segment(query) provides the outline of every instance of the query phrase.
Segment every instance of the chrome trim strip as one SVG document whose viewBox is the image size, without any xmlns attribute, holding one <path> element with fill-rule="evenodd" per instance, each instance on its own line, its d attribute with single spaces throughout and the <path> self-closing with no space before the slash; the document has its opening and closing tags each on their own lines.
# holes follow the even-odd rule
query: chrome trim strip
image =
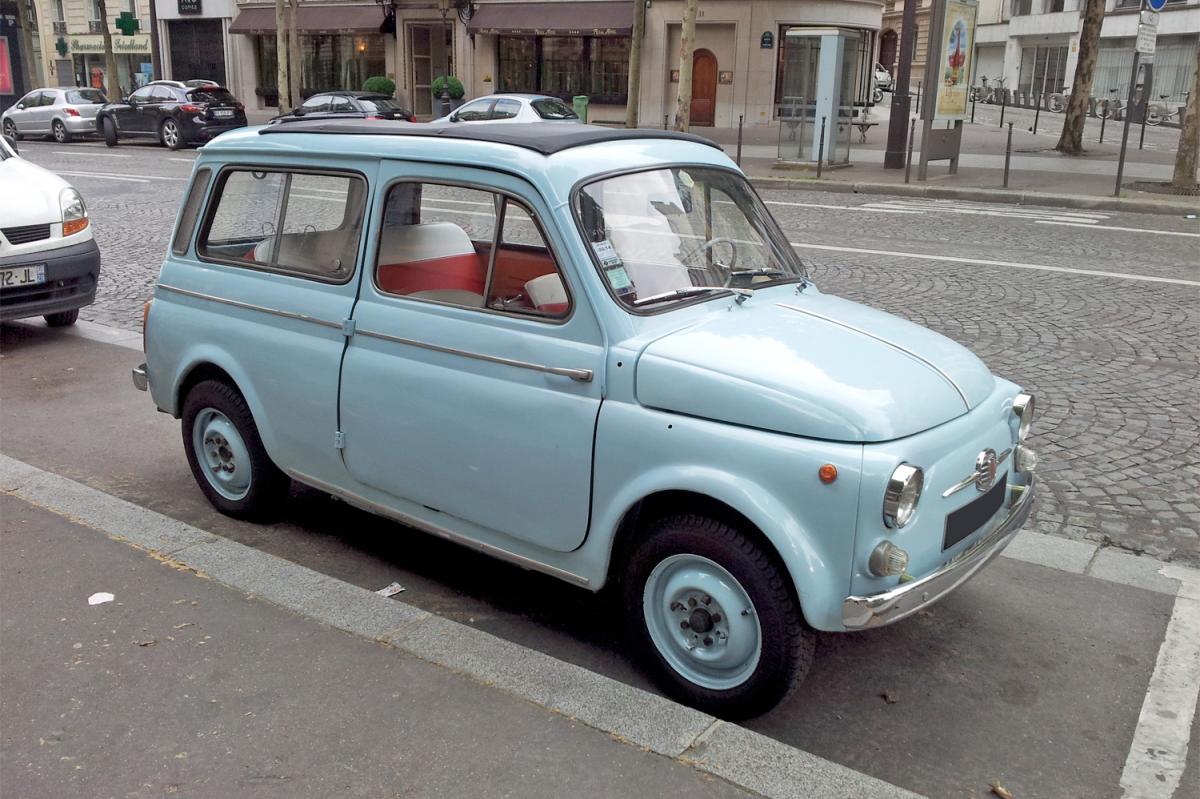
<svg viewBox="0 0 1200 799">
<path fill-rule="evenodd" d="M 148 390 L 148 377 L 146 369 L 147 367 L 146 363 L 143 363 L 132 369 L 131 377 L 135 388 L 143 392 Z"/>
<path fill-rule="evenodd" d="M 960 397 L 969 412 L 971 405 L 962 388 L 943 370 L 923 357 L 901 345 L 858 327 L 819 313 L 784 303 L 776 303 L 780 307 L 817 318 L 842 327 L 873 339 L 893 348 L 911 357 L 929 368 L 940 376 L 953 387 Z"/>
<path fill-rule="evenodd" d="M 582 587 L 590 587 L 590 579 L 532 559 L 487 543 L 472 539 L 386 506 L 293 469 L 286 469 L 287 474 L 297 481 L 316 489 L 330 494 L 358 508 L 399 522 L 425 532 L 512 563 L 527 569 L 542 572 Z"/>
<path fill-rule="evenodd" d="M 978 472 L 972 472 L 972 474 L 950 487 L 942 494 L 943 498 L 948 497 L 974 484 L 977 478 Z M 997 457 L 997 466 L 1003 464 L 1014 450 L 1010 448 L 1001 452 Z"/>
<path fill-rule="evenodd" d="M 904 618 L 936 602 L 962 585 L 999 554 L 1012 540 L 1028 518 L 1034 503 L 1034 482 L 1031 477 L 1029 484 L 1012 486 L 1012 500 L 1008 516 L 989 533 L 929 575 L 886 592 L 868 596 L 849 596 L 842 602 L 842 625 L 849 631 L 886 625 Z"/>
<path fill-rule="evenodd" d="M 159 283 L 158 288 L 185 296 L 207 300 L 243 309 L 262 312 L 282 317 L 311 323 L 326 327 L 341 329 L 343 322 L 335 322 L 314 317 L 303 314 L 276 309 L 185 289 L 165 284 Z"/>
<path fill-rule="evenodd" d="M 357 334 L 382 340 L 442 353 L 448 354 L 555 375 L 567 377 L 578 382 L 591 382 L 594 375 L 593 370 L 548 366 L 432 344 L 415 340 L 364 329 L 358 329 Z"/>
</svg>

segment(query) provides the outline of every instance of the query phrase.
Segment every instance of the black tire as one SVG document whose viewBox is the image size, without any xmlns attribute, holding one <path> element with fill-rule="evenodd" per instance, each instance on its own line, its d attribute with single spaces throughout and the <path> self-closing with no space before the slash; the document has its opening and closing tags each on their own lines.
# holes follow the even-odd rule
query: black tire
<svg viewBox="0 0 1200 799">
<path fill-rule="evenodd" d="M 61 121 L 55 120 L 52 124 L 52 137 L 56 142 L 65 144 L 72 142 L 72 135 Z"/>
<path fill-rule="evenodd" d="M 3 134 L 11 138 L 16 141 L 23 141 L 23 136 L 18 130 L 15 124 L 12 120 L 5 120 L 3 127 Z"/>
<path fill-rule="evenodd" d="M 651 523 L 631 556 L 620 590 L 635 650 L 640 654 L 652 677 L 664 692 L 681 702 L 723 718 L 735 720 L 761 715 L 786 699 L 805 677 L 811 666 L 815 648 L 815 632 L 805 623 L 786 570 L 751 537 L 738 528 L 714 518 L 698 515 L 671 515 Z M 685 678 L 663 657 L 650 635 L 644 610 L 644 594 L 648 577 L 662 561 L 676 555 L 696 555 L 715 562 L 736 579 L 751 600 L 761 631 L 761 653 L 755 670 L 741 684 L 723 691 L 707 688 Z"/>
<path fill-rule="evenodd" d="M 160 142 L 171 150 L 175 151 L 181 149 L 186 143 L 184 139 L 183 132 L 178 123 L 173 118 L 167 117 L 160 125 L 159 134 Z"/>
<path fill-rule="evenodd" d="M 272 461 L 264 448 L 252 415 L 242 395 L 233 387 L 219 380 L 206 380 L 195 385 L 183 400 L 182 429 L 184 446 L 190 468 L 197 483 L 211 504 L 224 514 L 243 519 L 263 519 L 274 515 L 287 497 L 291 482 Z M 241 437 L 249 457 L 250 481 L 247 493 L 239 499 L 231 499 L 223 495 L 213 487 L 194 447 L 193 427 L 197 416 L 206 410 L 215 410 L 227 417 Z"/>
<path fill-rule="evenodd" d="M 118 145 L 118 139 L 116 127 L 112 120 L 108 117 L 104 117 L 101 122 L 101 129 L 106 146 L 110 147 L 114 147 Z"/>
<path fill-rule="evenodd" d="M 44 319 L 49 327 L 65 327 L 75 324 L 79 316 L 79 309 L 72 309 L 72 310 L 44 315 Z"/>
</svg>

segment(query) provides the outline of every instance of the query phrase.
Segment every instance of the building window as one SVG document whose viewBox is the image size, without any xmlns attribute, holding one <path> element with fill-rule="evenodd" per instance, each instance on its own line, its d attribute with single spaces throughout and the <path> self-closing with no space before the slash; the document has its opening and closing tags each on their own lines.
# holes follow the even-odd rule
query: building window
<svg viewBox="0 0 1200 799">
<path fill-rule="evenodd" d="M 1064 0 L 1047 0 L 1046 5 L 1046 13 L 1056 13 L 1064 11 Z"/>
<path fill-rule="evenodd" d="M 1011 5 L 1011 15 L 1014 16 L 1030 15 L 1032 12 L 1032 0 L 1012 0 Z"/>
<path fill-rule="evenodd" d="M 1064 46 L 1027 47 L 1022 50 L 1019 90 L 1034 97 L 1043 94 L 1062 92 L 1065 86 L 1067 52 L 1068 48 Z"/>
<path fill-rule="evenodd" d="M 503 36 L 498 39 L 498 92 L 537 92 L 568 99 L 575 95 L 588 95 L 595 103 L 620 104 L 627 102 L 628 64 L 631 40 L 627 37 L 527 37 Z"/>
</svg>

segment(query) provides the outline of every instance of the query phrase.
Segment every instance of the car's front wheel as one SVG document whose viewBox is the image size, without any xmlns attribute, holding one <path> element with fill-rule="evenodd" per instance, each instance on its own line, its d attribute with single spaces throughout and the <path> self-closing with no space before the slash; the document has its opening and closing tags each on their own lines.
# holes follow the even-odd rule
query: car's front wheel
<svg viewBox="0 0 1200 799">
<path fill-rule="evenodd" d="M 55 141 L 59 143 L 69 143 L 72 139 L 71 133 L 66 128 L 64 124 L 59 120 L 55 120 L 52 125 L 52 134 Z"/>
<path fill-rule="evenodd" d="M 49 327 L 65 327 L 75 324 L 79 316 L 79 308 L 67 311 L 49 314 L 43 317 Z"/>
<path fill-rule="evenodd" d="M 275 512 L 287 495 L 290 481 L 271 460 L 263 445 L 249 408 L 241 394 L 236 389 L 221 381 L 207 380 L 194 385 L 184 400 L 182 419 L 182 437 L 189 465 L 199 486 L 210 502 L 223 513 L 240 518 L 261 518 Z"/>
<path fill-rule="evenodd" d="M 633 554 L 623 586 L 625 608 L 638 645 L 656 682 L 672 697 L 723 718 L 748 718 L 765 712 L 787 697 L 807 673 L 814 655 L 815 634 L 804 622 L 795 594 L 781 565 L 753 537 L 737 527 L 715 518 L 697 515 L 670 515 L 651 524 Z"/>
<path fill-rule="evenodd" d="M 174 119 L 168 118 L 162 122 L 160 129 L 160 139 L 165 146 L 172 150 L 177 150 L 184 146 L 184 141 L 182 133 L 178 123 Z"/>
<path fill-rule="evenodd" d="M 109 117 L 104 117 L 101 122 L 101 129 L 106 146 L 111 147 L 117 146 L 118 142 L 117 130 L 114 122 Z"/>
<path fill-rule="evenodd" d="M 20 141 L 23 137 L 19 132 L 14 122 L 10 119 L 4 120 L 3 127 L 3 135 L 4 135 L 16 141 Z"/>
</svg>

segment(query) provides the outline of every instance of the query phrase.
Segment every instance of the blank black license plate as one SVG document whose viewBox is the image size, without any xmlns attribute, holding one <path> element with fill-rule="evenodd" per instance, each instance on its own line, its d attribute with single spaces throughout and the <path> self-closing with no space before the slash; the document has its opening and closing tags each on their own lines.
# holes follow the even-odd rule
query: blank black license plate
<svg viewBox="0 0 1200 799">
<path fill-rule="evenodd" d="M 946 518 L 943 545 L 943 550 L 950 548 L 972 534 L 987 522 L 1002 507 L 1006 491 L 1006 474 L 1000 476 L 1000 480 L 988 491 L 968 504 L 949 514 Z"/>
</svg>

